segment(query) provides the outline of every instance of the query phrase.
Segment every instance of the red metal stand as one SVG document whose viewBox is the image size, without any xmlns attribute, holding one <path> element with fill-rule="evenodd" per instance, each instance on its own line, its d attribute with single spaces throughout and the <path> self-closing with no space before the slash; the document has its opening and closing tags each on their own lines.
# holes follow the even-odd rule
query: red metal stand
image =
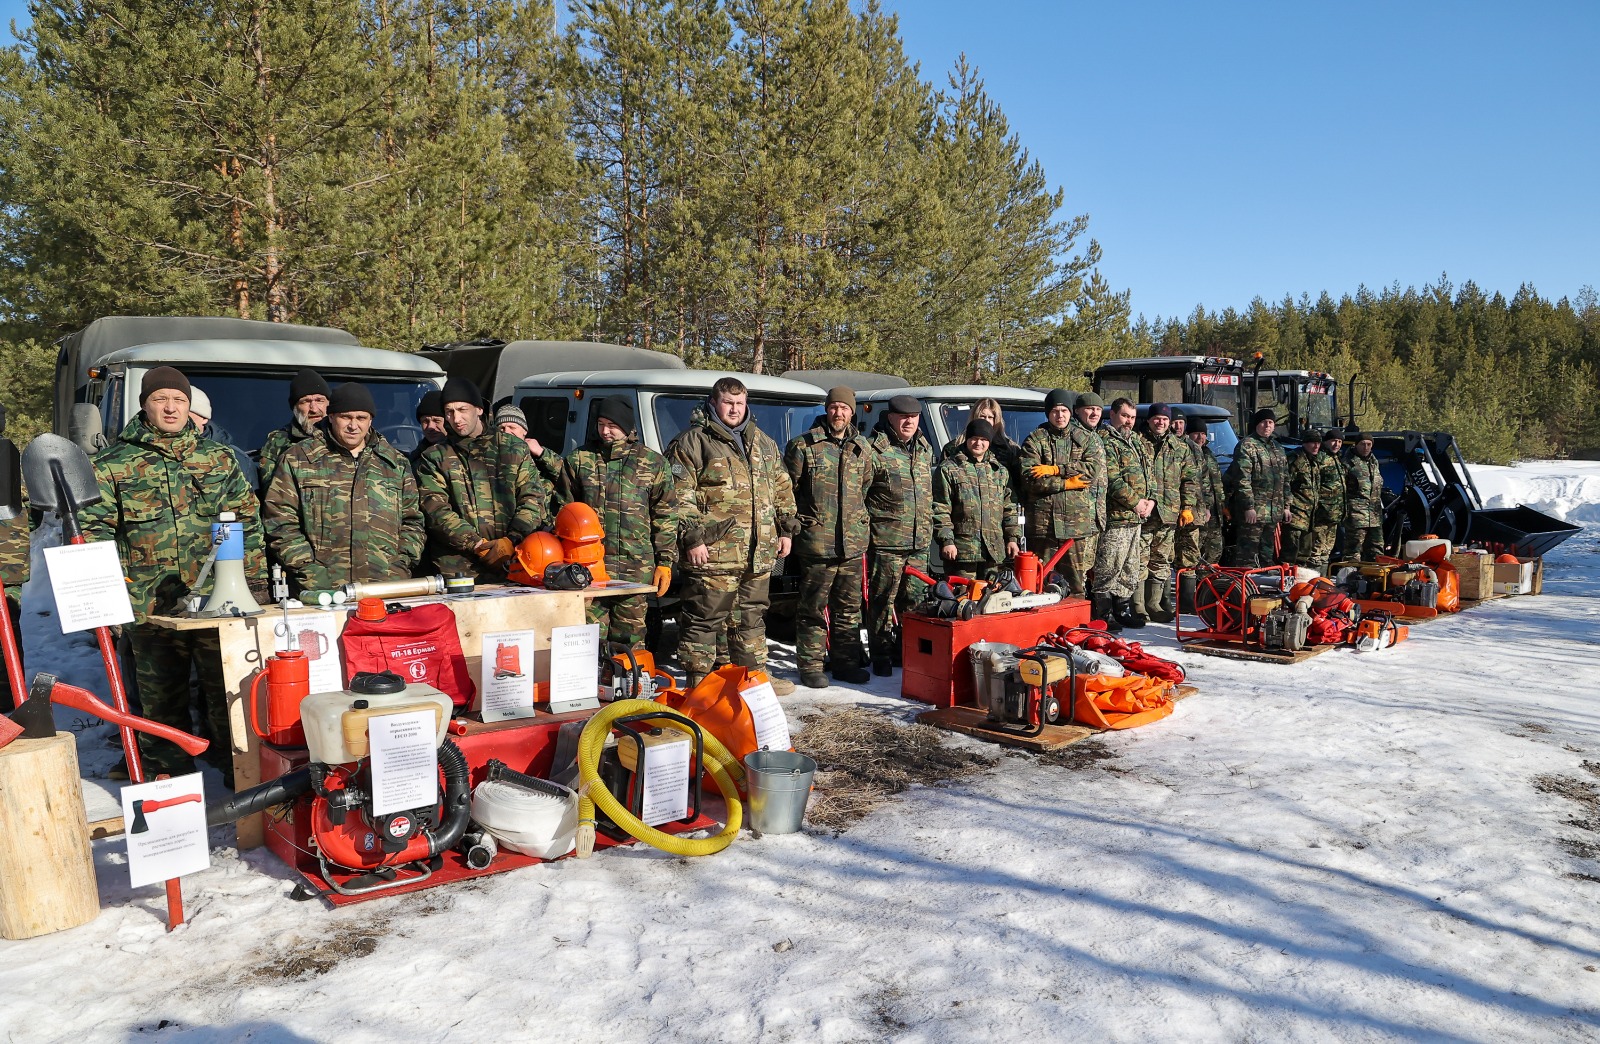
<svg viewBox="0 0 1600 1044">
<path fill-rule="evenodd" d="M 999 614 L 977 616 L 969 620 L 939 619 L 908 612 L 902 619 L 903 640 L 902 696 L 941 707 L 975 704 L 972 670 L 965 652 L 976 641 L 996 641 L 1026 647 L 1036 645 L 1040 637 L 1062 626 L 1080 626 L 1089 623 L 1091 606 L 1088 600 L 1069 598 L 1053 605 Z"/>
</svg>

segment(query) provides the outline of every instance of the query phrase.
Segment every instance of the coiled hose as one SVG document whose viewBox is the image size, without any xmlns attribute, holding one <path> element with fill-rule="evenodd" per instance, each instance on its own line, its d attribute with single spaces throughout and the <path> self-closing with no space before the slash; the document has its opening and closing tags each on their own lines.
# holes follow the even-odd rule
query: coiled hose
<svg viewBox="0 0 1600 1044">
<path fill-rule="evenodd" d="M 711 733 L 701 730 L 704 744 L 703 768 L 710 773 L 727 806 L 727 822 L 717 834 L 703 839 L 684 838 L 662 832 L 635 818 L 606 788 L 599 776 L 600 759 L 613 721 L 627 716 L 652 715 L 651 726 L 670 727 L 694 735 L 683 717 L 650 700 L 624 700 L 611 703 L 591 718 L 580 736 L 577 759 L 580 785 L 579 816 L 576 854 L 580 859 L 591 856 L 595 841 L 595 812 L 597 805 L 615 823 L 633 837 L 663 851 L 684 856 L 712 855 L 726 848 L 737 834 L 742 822 L 742 808 L 737 789 L 744 777 L 743 767 Z"/>
</svg>

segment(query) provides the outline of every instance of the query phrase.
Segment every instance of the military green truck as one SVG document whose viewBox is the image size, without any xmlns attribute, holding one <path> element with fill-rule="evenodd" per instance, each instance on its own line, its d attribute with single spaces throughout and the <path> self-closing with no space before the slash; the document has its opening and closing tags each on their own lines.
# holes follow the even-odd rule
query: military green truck
<svg viewBox="0 0 1600 1044">
<path fill-rule="evenodd" d="M 425 392 L 443 386 L 444 372 L 435 362 L 408 353 L 361 346 L 353 335 L 340 329 L 214 317 L 157 317 L 115 316 L 100 319 L 60 340 L 54 392 L 53 426 L 56 433 L 69 438 L 91 452 L 115 440 L 139 408 L 139 389 L 145 371 L 164 364 L 178 368 L 212 400 L 212 424 L 226 433 L 231 442 L 253 456 L 270 431 L 286 423 L 290 412 L 287 397 L 290 379 L 300 368 L 313 367 L 332 385 L 357 380 L 370 388 L 379 410 L 373 424 L 398 448 L 407 453 L 422 440 L 414 409 Z"/>
</svg>

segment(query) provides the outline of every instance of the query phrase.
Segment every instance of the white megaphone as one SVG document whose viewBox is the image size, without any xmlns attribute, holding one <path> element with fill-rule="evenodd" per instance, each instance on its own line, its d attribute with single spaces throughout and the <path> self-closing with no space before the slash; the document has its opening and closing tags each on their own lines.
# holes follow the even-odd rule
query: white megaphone
<svg viewBox="0 0 1600 1044">
<path fill-rule="evenodd" d="M 203 617 L 242 616 L 261 614 L 263 610 L 251 595 L 244 570 L 244 551 L 243 526 L 232 512 L 221 512 L 218 522 L 212 524 L 212 542 L 214 549 L 214 580 L 212 593 L 195 615 Z M 200 583 L 204 583 L 204 571 Z"/>
</svg>

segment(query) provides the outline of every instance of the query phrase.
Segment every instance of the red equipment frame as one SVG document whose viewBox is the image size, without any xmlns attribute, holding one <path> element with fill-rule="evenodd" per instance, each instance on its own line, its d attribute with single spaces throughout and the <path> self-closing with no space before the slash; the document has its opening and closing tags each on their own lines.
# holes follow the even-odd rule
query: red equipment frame
<svg viewBox="0 0 1600 1044">
<path fill-rule="evenodd" d="M 1258 626 L 1249 609 L 1249 600 L 1252 596 L 1248 577 L 1271 574 L 1276 576 L 1283 592 L 1288 593 L 1296 573 L 1296 567 L 1289 565 L 1276 565 L 1265 567 L 1184 567 L 1177 570 L 1176 583 L 1179 594 L 1174 619 L 1175 635 L 1180 644 L 1201 641 L 1219 641 L 1260 646 Z M 1185 574 L 1196 575 L 1196 601 L 1199 595 L 1200 585 L 1216 574 L 1235 576 L 1241 581 L 1236 587 L 1239 602 L 1225 601 L 1220 605 L 1230 616 L 1229 627 L 1186 629 L 1183 624 L 1182 587 Z"/>
</svg>

